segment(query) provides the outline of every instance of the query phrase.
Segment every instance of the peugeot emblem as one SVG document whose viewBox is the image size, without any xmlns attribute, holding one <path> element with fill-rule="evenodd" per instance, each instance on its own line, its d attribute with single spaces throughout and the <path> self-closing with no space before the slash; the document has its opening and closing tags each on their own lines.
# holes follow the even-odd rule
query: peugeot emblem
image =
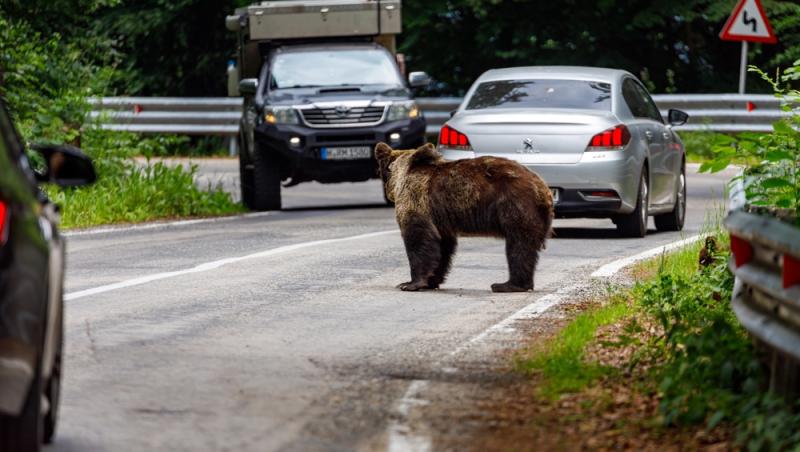
<svg viewBox="0 0 800 452">
<path fill-rule="evenodd" d="M 527 151 L 533 151 L 533 142 L 531 138 L 526 138 L 524 139 L 523 140 L 524 150 Z"/>
<path fill-rule="evenodd" d="M 337 116 L 341 117 L 345 117 L 349 113 L 350 109 L 348 106 L 344 105 L 340 105 L 336 107 L 335 108 L 335 112 Z"/>
</svg>

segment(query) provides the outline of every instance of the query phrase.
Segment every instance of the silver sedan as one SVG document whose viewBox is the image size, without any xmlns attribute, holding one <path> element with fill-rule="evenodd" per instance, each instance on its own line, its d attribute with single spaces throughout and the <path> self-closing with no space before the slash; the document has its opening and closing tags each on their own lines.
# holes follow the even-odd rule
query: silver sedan
<svg viewBox="0 0 800 452">
<path fill-rule="evenodd" d="M 684 145 L 672 126 L 684 124 L 689 116 L 680 110 L 669 110 L 667 124 L 642 83 L 630 73 L 620 70 L 583 67 L 520 67 L 487 71 L 474 82 L 458 109 L 440 131 L 438 148 L 447 160 L 491 156 L 505 157 L 516 161 L 540 175 L 548 184 L 553 192 L 557 217 L 592 217 L 611 218 L 622 235 L 641 238 L 647 233 L 648 216 L 653 216 L 657 230 L 681 230 L 684 224 L 686 193 Z"/>
</svg>

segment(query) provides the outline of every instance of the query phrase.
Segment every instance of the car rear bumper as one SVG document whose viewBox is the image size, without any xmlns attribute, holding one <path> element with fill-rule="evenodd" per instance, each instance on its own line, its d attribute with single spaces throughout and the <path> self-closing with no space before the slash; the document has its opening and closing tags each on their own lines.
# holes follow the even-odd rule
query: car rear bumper
<svg viewBox="0 0 800 452">
<path fill-rule="evenodd" d="M 555 204 L 556 215 L 562 217 L 607 217 L 619 214 L 630 213 L 634 209 L 638 194 L 638 185 L 642 164 L 641 159 L 635 157 L 629 150 L 623 151 L 585 152 L 577 163 L 565 164 L 524 164 L 525 167 L 539 175 L 551 188 L 559 191 L 559 201 Z M 441 151 L 445 159 L 450 160 L 476 157 L 475 152 L 444 149 Z M 591 192 L 614 192 L 617 196 L 591 196 Z"/>
</svg>

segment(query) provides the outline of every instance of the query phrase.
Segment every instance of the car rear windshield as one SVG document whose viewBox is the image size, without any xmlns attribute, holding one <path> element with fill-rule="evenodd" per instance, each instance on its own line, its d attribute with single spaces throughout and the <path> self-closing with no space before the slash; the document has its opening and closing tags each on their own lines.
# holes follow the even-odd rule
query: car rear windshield
<svg viewBox="0 0 800 452">
<path fill-rule="evenodd" d="M 574 109 L 611 110 L 611 102 L 610 97 L 611 87 L 609 83 L 594 81 L 547 79 L 536 79 L 534 80 L 506 80 L 486 82 L 480 84 L 468 102 L 466 109 L 471 110 L 498 108 L 565 108 Z"/>
</svg>

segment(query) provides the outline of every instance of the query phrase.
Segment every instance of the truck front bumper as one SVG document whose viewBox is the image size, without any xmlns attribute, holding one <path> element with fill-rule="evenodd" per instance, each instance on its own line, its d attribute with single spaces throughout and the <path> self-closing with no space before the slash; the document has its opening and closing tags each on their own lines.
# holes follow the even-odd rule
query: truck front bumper
<svg viewBox="0 0 800 452">
<path fill-rule="evenodd" d="M 364 127 L 312 128 L 302 125 L 279 125 L 261 124 L 257 126 L 255 136 L 257 144 L 255 152 L 274 152 L 280 156 L 284 179 L 291 177 L 292 184 L 310 180 L 315 180 L 323 183 L 364 181 L 378 176 L 374 155 L 375 144 L 384 142 L 397 149 L 411 149 L 424 143 L 426 124 L 424 118 L 408 120 L 387 122 L 377 126 Z M 357 147 L 368 146 L 372 151 L 369 158 L 346 160 L 324 160 L 321 150 L 327 147 Z M 392 141 L 391 136 L 396 133 L 400 138 Z M 300 139 L 296 145 L 290 141 L 294 138 Z"/>
</svg>

